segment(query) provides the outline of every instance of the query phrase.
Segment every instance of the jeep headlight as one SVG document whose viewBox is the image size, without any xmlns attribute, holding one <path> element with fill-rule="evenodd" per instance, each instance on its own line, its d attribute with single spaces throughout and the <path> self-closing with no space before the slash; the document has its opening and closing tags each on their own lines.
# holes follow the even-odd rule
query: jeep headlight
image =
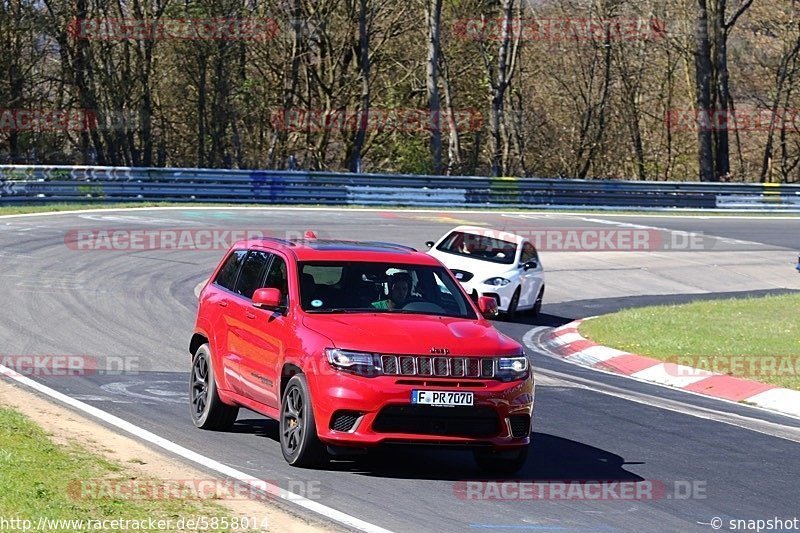
<svg viewBox="0 0 800 533">
<path fill-rule="evenodd" d="M 327 348 L 325 352 L 328 361 L 333 368 L 367 377 L 373 377 L 381 374 L 379 356 L 371 353 L 360 352 L 345 350 L 334 348 Z"/>
<path fill-rule="evenodd" d="M 509 357 L 500 357 L 496 359 L 496 370 L 495 377 L 502 381 L 512 381 L 526 378 L 529 370 L 529 363 L 527 359 L 524 355 Z"/>
</svg>

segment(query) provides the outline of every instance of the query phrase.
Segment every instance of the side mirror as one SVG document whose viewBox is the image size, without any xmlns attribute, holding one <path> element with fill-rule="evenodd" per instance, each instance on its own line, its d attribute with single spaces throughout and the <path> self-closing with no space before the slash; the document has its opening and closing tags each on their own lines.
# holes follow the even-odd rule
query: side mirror
<svg viewBox="0 0 800 533">
<path fill-rule="evenodd" d="M 478 299 L 478 307 L 482 315 L 486 318 L 492 318 L 498 316 L 498 307 L 497 302 L 494 297 L 484 296 L 480 296 Z"/>
<path fill-rule="evenodd" d="M 261 309 L 276 310 L 282 307 L 281 303 L 282 297 L 281 290 L 274 288 L 258 288 L 255 292 L 252 299 L 252 306 Z"/>
<path fill-rule="evenodd" d="M 534 260 L 526 262 L 522 265 L 525 271 L 527 271 L 531 269 L 536 269 L 538 266 L 538 262 Z"/>
<path fill-rule="evenodd" d="M 425 243 L 428 248 L 432 248 L 435 243 L 434 241 L 428 241 Z"/>
</svg>

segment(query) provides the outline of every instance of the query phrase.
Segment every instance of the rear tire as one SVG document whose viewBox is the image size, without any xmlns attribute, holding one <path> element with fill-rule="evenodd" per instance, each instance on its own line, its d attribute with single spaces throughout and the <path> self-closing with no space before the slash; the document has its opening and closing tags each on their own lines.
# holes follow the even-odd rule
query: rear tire
<svg viewBox="0 0 800 533">
<path fill-rule="evenodd" d="M 324 446 L 318 438 L 310 394 L 305 376 L 301 374 L 295 374 L 288 382 L 281 400 L 280 435 L 281 450 L 285 460 L 292 466 L 303 467 L 315 466 L 323 462 L 327 454 Z"/>
<path fill-rule="evenodd" d="M 190 405 L 192 420 L 195 426 L 201 429 L 222 431 L 230 429 L 235 422 L 238 415 L 238 407 L 230 406 L 222 402 L 218 394 L 209 345 L 205 344 L 198 348 L 193 358 L 190 382 Z"/>
<path fill-rule="evenodd" d="M 527 460 L 529 446 L 510 451 L 480 450 L 474 450 L 473 455 L 479 469 L 488 474 L 513 474 L 522 469 Z"/>
</svg>

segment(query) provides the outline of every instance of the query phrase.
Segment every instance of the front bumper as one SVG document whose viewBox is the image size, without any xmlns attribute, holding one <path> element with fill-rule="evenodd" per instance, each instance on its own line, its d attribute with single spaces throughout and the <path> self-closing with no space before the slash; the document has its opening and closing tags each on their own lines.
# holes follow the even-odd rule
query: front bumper
<svg viewBox="0 0 800 533">
<path fill-rule="evenodd" d="M 516 288 L 516 283 L 510 283 L 504 286 L 498 286 L 485 284 L 480 281 L 476 282 L 472 280 L 469 282 L 462 282 L 462 285 L 467 293 L 471 295 L 476 294 L 479 296 L 492 296 L 497 300 L 498 306 L 498 310 L 504 312 L 508 310 L 514 292 Z"/>
<path fill-rule="evenodd" d="M 529 445 L 534 395 L 534 385 L 531 373 L 527 379 L 506 383 L 490 379 L 437 379 L 396 376 L 384 376 L 367 378 L 337 371 L 324 376 L 318 376 L 316 383 L 310 383 L 315 419 L 319 438 L 327 444 L 337 446 L 372 447 L 387 443 L 405 443 L 478 446 L 489 445 L 498 448 L 516 448 Z M 474 405 L 470 407 L 434 407 L 411 404 L 411 390 L 442 390 L 474 393 Z"/>
</svg>

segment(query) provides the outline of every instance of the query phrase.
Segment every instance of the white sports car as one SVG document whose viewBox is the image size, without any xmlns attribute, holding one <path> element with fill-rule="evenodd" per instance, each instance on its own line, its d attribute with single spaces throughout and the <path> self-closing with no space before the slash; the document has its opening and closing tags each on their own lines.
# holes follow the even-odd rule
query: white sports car
<svg viewBox="0 0 800 533">
<path fill-rule="evenodd" d="M 471 226 L 459 226 L 449 232 L 436 242 L 430 241 L 426 243 L 430 249 L 428 253 L 438 259 L 449 268 L 474 300 L 479 296 L 492 296 L 497 302 L 499 311 L 504 312 L 508 320 L 512 320 L 517 312 L 529 310 L 534 316 L 540 312 L 545 288 L 544 272 L 537 250 L 530 240 L 512 233 Z"/>
</svg>

